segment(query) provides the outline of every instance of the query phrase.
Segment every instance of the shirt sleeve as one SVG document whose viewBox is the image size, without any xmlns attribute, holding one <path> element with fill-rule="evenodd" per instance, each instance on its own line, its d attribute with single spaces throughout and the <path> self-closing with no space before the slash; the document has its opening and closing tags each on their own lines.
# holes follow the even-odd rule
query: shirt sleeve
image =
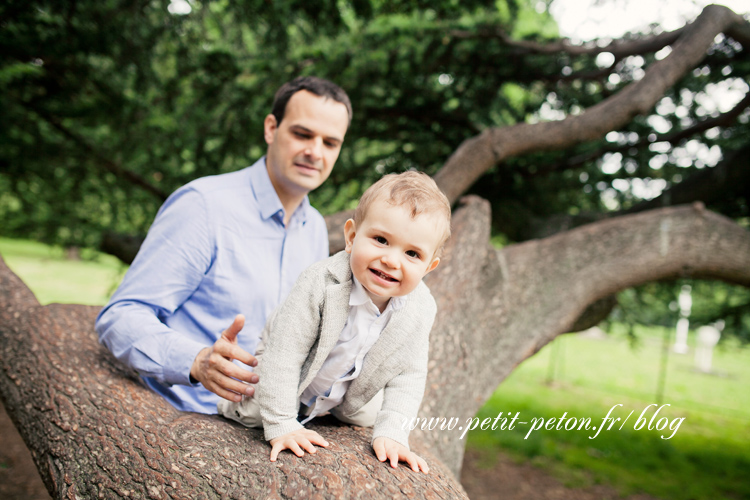
<svg viewBox="0 0 750 500">
<path fill-rule="evenodd" d="M 322 225 L 319 231 L 319 236 L 317 257 L 316 261 L 320 261 L 330 256 L 330 250 L 329 237 L 327 227 L 324 219 Z"/>
<path fill-rule="evenodd" d="M 138 254 L 119 288 L 97 318 L 96 327 L 101 342 L 122 362 L 136 370 L 143 376 L 152 377 L 161 383 L 190 385 L 190 368 L 199 351 L 206 346 L 192 338 L 167 326 L 164 321 L 180 307 L 197 289 L 212 262 L 215 246 L 208 222 L 210 215 L 201 194 L 188 187 L 177 191 L 162 206 Z"/>
</svg>

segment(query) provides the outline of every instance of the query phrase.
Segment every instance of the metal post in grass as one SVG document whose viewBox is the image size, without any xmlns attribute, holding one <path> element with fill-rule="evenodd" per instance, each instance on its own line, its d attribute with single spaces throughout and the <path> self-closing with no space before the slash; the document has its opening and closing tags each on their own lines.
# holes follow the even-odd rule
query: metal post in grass
<svg viewBox="0 0 750 500">
<path fill-rule="evenodd" d="M 695 355 L 695 362 L 697 370 L 703 373 L 711 373 L 712 369 L 712 353 L 714 348 L 719 341 L 724 324 L 724 320 L 720 320 L 712 325 L 706 325 L 699 328 L 697 332 L 697 337 Z"/>
<path fill-rule="evenodd" d="M 677 353 L 683 354 L 687 353 L 689 349 L 687 343 L 689 327 L 689 318 L 692 306 L 691 289 L 691 285 L 683 285 L 680 292 L 678 300 L 680 315 L 681 316 L 677 323 L 675 344 L 673 346 L 673 351 Z"/>
<path fill-rule="evenodd" d="M 562 366 L 564 357 L 562 341 L 564 336 L 559 336 L 551 343 L 550 350 L 550 355 L 546 383 L 548 385 L 552 385 L 554 382 L 556 373 L 559 373 L 560 377 L 562 374 Z M 558 365 L 561 368 L 558 370 Z"/>
<path fill-rule="evenodd" d="M 660 406 L 663 402 L 665 385 L 666 381 L 667 370 L 670 347 L 672 329 L 664 327 L 664 331 L 659 375 L 657 384 L 656 397 L 656 403 Z"/>
</svg>

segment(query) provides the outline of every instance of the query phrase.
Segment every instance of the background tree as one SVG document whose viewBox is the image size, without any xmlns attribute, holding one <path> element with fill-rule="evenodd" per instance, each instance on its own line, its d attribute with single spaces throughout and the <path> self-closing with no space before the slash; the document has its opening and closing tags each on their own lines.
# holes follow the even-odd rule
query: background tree
<svg viewBox="0 0 750 500">
<path fill-rule="evenodd" d="M 456 234 L 441 270 L 428 279 L 441 307 L 431 352 L 430 381 L 421 414 L 471 416 L 511 369 L 556 336 L 574 328 L 587 306 L 617 291 L 650 281 L 691 276 L 750 286 L 750 236 L 742 226 L 697 206 L 624 214 L 696 198 L 746 225 L 746 190 L 734 190 L 746 180 L 747 102 L 712 116 L 699 92 L 688 102 L 681 89 L 705 89 L 713 77 L 746 92 L 748 23 L 723 7 L 708 8 L 692 26 L 676 31 L 589 47 L 551 41 L 536 21 L 545 17 L 521 3 L 422 8 L 421 3 L 340 3 L 335 6 L 283 3 L 259 15 L 261 3 L 210 4 L 181 19 L 164 13 L 167 3 L 107 2 L 61 10 L 49 4 L 4 7 L 2 66 L 3 105 L 13 119 L 2 124 L 2 218 L 12 234 L 51 238 L 70 245 L 96 242 L 108 227 L 126 233 L 145 228 L 164 194 L 193 176 L 237 168 L 263 152 L 254 118 L 263 115 L 276 84 L 299 72 L 334 77 L 353 94 L 355 121 L 334 180 L 318 193 L 318 205 L 343 210 L 371 179 L 389 170 L 417 166 L 433 173 L 454 202 L 468 189 L 490 196 L 496 229 L 508 241 L 565 232 L 495 250 L 490 246 L 490 203 L 469 197 L 455 213 Z M 180 487 L 227 493 L 238 483 L 292 497 L 298 485 L 314 484 L 322 470 L 300 462 L 275 474 L 261 467 L 229 471 L 224 465 L 259 452 L 237 434 L 212 442 L 216 419 L 179 414 L 131 381 L 104 355 L 91 335 L 92 310 L 60 306 L 41 308 L 10 273 L 2 271 L 3 399 L 29 444 L 46 481 L 57 494 L 123 496 L 122 480 L 140 494 L 179 496 Z M 417 446 L 455 472 L 460 468 L 463 442 L 448 433 L 416 433 Z M 334 461 L 361 486 L 390 484 L 365 452 L 332 451 Z M 460 490 L 444 472 L 419 485 L 434 495 Z M 636 187 L 672 169 L 656 203 Z M 143 461 L 121 470 L 110 458 L 113 454 Z M 680 161 L 684 152 L 703 161 L 703 169 Z M 608 51 L 617 62 L 605 66 L 594 55 Z M 545 114 L 558 110 L 569 118 L 545 123 Z M 334 436 L 364 442 L 346 430 L 330 430 Z M 724 179 L 726 196 L 718 196 L 710 187 Z M 509 226 L 516 225 L 541 228 L 525 235 Z M 61 210 L 62 194 L 77 202 Z M 597 222 L 572 230 L 581 220 Z M 233 475 L 224 490 L 223 474 Z"/>
</svg>

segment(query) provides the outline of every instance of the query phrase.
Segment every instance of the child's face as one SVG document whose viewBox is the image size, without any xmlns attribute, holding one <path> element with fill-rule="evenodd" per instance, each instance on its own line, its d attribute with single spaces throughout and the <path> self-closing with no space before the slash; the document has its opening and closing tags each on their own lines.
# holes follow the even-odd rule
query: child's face
<svg viewBox="0 0 750 500">
<path fill-rule="evenodd" d="M 414 290 L 424 276 L 437 267 L 439 260 L 435 255 L 442 236 L 441 219 L 434 214 L 424 213 L 412 218 L 408 209 L 400 206 L 393 205 L 381 200 L 375 200 L 371 205 L 364 220 L 356 228 L 353 220 L 347 220 L 345 227 L 346 251 L 351 254 L 351 267 L 354 275 L 363 286 L 376 306 L 383 310 L 391 297 L 406 295 Z"/>
</svg>

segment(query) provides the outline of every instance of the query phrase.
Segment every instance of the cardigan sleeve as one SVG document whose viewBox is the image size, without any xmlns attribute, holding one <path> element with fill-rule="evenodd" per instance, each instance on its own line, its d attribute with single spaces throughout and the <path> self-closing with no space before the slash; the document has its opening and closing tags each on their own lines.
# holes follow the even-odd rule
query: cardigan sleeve
<svg viewBox="0 0 750 500">
<path fill-rule="evenodd" d="M 270 440 L 303 427 L 297 420 L 299 403 L 298 392 L 302 367 L 319 336 L 322 303 L 324 299 L 324 267 L 319 262 L 304 271 L 281 306 L 275 311 L 267 323 L 263 333 L 264 351 L 258 367 L 259 382 L 257 386 L 257 396 L 266 439 Z"/>
<path fill-rule="evenodd" d="M 386 383 L 384 390 L 384 398 L 382 407 L 376 418 L 373 431 L 372 442 L 378 437 L 387 437 L 403 445 L 409 449 L 408 436 L 410 431 L 408 425 L 412 418 L 417 416 L 424 393 L 426 381 L 429 347 L 429 334 L 432 328 L 436 313 L 436 306 L 433 298 L 428 294 L 428 299 L 421 304 L 419 314 L 421 319 L 417 331 L 404 333 L 418 340 L 410 351 L 403 356 L 404 364 L 402 371 Z"/>
</svg>

